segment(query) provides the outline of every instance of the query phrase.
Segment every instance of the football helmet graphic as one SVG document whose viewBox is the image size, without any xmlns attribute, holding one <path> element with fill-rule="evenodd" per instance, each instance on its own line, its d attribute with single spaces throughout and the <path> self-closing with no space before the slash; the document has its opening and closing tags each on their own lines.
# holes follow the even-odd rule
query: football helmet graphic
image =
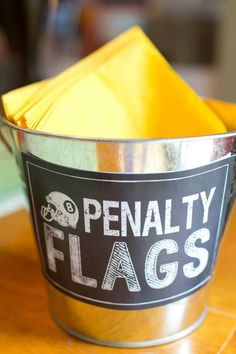
<svg viewBox="0 0 236 354">
<path fill-rule="evenodd" d="M 41 215 L 43 219 L 49 222 L 56 221 L 60 225 L 64 227 L 71 227 L 75 229 L 79 218 L 79 213 L 78 209 L 76 205 L 71 198 L 64 194 L 60 192 L 55 191 L 50 193 L 46 196 L 47 206 L 41 205 Z"/>
</svg>

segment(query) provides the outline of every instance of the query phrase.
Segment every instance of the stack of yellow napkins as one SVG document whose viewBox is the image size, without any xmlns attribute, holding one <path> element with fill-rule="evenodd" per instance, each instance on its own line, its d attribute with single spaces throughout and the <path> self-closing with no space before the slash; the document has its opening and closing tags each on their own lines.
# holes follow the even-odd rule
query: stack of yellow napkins
<svg viewBox="0 0 236 354">
<path fill-rule="evenodd" d="M 2 103 L 7 119 L 19 126 L 40 131 L 84 137 L 111 138 L 159 138 L 191 136 L 224 133 L 228 129 L 215 111 L 222 113 L 222 105 L 212 102 L 207 105 L 173 70 L 155 47 L 139 28 L 134 27 L 62 73 L 51 79 L 33 84 L 7 93 L 2 98 Z"/>
</svg>

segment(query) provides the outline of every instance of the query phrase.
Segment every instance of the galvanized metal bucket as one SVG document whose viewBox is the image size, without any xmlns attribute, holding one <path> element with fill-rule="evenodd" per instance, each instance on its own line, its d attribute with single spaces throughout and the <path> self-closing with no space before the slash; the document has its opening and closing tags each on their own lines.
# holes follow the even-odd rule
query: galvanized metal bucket
<svg viewBox="0 0 236 354">
<path fill-rule="evenodd" d="M 211 223 L 219 224 L 212 234 L 210 225 L 211 236 L 214 240 L 208 251 L 208 261 L 213 253 L 209 274 L 213 272 L 219 242 L 227 217 L 230 205 L 234 197 L 234 181 L 236 132 L 231 132 L 224 134 L 198 137 L 171 139 L 136 140 L 117 140 L 87 139 L 67 136 L 47 134 L 20 128 L 2 119 L 1 135 L 4 140 L 8 142 L 15 156 L 23 181 L 27 180 L 32 206 L 32 193 L 27 174 L 26 165 L 36 169 L 35 179 L 38 171 L 56 168 L 62 176 L 69 172 L 72 183 L 77 183 L 79 189 L 86 189 L 94 175 L 101 180 L 95 189 L 107 188 L 107 183 L 113 183 L 111 191 L 117 188 L 114 184 L 118 182 L 119 186 L 117 194 L 122 193 L 118 203 L 124 200 L 126 194 L 134 190 L 138 197 L 129 204 L 122 204 L 131 207 L 141 195 L 139 191 L 140 182 L 146 182 L 149 195 L 157 193 L 161 193 L 158 189 L 164 188 L 168 195 L 169 181 L 175 181 L 171 188 L 181 190 L 182 203 L 180 207 L 184 210 L 187 217 L 193 212 L 191 222 L 194 223 L 194 218 L 198 218 L 202 224 L 201 230 L 205 230 L 211 217 L 210 200 L 210 190 L 213 194 L 215 189 L 207 189 L 207 183 L 197 178 L 203 178 L 209 173 L 208 182 L 215 179 L 214 186 L 218 183 L 217 171 L 227 171 L 226 175 L 222 172 L 219 178 L 225 177 L 224 184 L 219 180 L 219 190 L 222 184 L 222 195 L 220 189 L 214 209 L 222 202 L 219 214 Z M 207 244 L 207 234 L 202 231 L 205 236 L 197 244 L 196 230 L 191 229 L 190 221 L 182 222 L 184 230 L 195 235 L 195 242 L 184 240 L 185 253 L 183 257 L 191 257 L 184 260 L 183 268 L 180 267 L 181 261 L 176 258 L 179 263 L 178 274 L 171 273 L 171 267 L 177 266 L 173 259 L 163 268 L 151 270 L 150 265 L 158 267 L 160 257 L 162 266 L 165 262 L 157 248 L 170 238 L 173 246 L 178 244 L 178 237 L 181 238 L 181 228 L 177 230 L 177 217 L 173 216 L 168 233 L 161 235 L 161 231 L 157 234 L 157 226 L 152 223 L 154 219 L 149 219 L 149 225 L 150 237 L 143 231 L 142 235 L 134 234 L 131 241 L 127 241 L 132 261 L 138 261 L 138 252 L 143 252 L 139 249 L 134 251 L 135 243 L 142 242 L 150 242 L 145 260 L 146 272 L 142 279 L 136 279 L 136 284 L 130 285 L 129 280 L 126 276 L 124 262 L 120 262 L 116 269 L 113 287 L 109 288 L 109 279 L 103 280 L 103 287 L 98 291 L 111 295 L 112 290 L 120 287 L 122 291 L 116 293 L 115 298 L 122 297 L 123 304 L 118 301 L 99 301 L 99 296 L 94 300 L 93 296 L 86 296 L 78 292 L 68 291 L 56 281 L 50 280 L 50 274 L 54 275 L 51 263 L 51 271 L 46 269 L 47 284 L 50 306 L 50 313 L 57 324 L 70 334 L 91 342 L 109 346 L 126 347 L 142 347 L 170 342 L 188 334 L 200 325 L 206 315 L 207 309 L 206 301 L 207 287 L 210 275 L 206 274 L 205 280 L 199 282 L 189 290 L 183 291 L 182 295 L 168 296 L 159 301 L 158 297 L 163 285 L 163 279 L 176 276 L 183 277 L 183 269 L 188 281 L 196 275 L 192 272 L 198 269 L 202 257 L 191 254 L 190 250 Z M 118 247 L 123 247 L 128 238 L 126 234 L 122 234 L 118 231 L 100 239 L 106 249 L 106 241 Z M 66 251 L 60 252 L 60 246 L 54 244 L 53 253 L 51 260 L 58 268 L 66 257 Z M 46 240 L 52 240 L 50 232 L 63 232 L 57 229 L 57 224 L 61 230 L 60 221 L 53 221 L 53 227 L 49 226 L 52 218 L 42 220 L 46 226 Z M 132 297 L 140 296 L 142 284 L 145 288 L 149 285 L 152 301 L 147 300 L 149 289 L 143 296 L 144 301 L 135 303 Z M 105 208 L 97 217 L 90 209 L 89 219 L 90 226 L 95 228 L 95 221 L 104 218 Z M 119 227 L 113 227 L 118 219 L 115 209 L 110 209 L 108 216 L 111 222 L 109 232 Z M 129 214 L 125 214 L 126 229 L 128 233 L 135 229 L 135 221 L 133 213 L 133 225 Z M 45 208 L 33 215 L 37 234 L 41 233 L 37 224 L 39 218 L 45 217 Z M 201 212 L 197 210 L 195 215 L 193 209 L 196 198 L 202 198 L 198 208 L 205 202 L 205 209 Z M 194 187 L 195 180 L 200 189 L 188 199 L 189 192 L 181 189 Z M 99 281 L 80 275 L 90 287 L 88 291 L 93 291 L 93 285 Z M 163 257 L 176 256 L 176 252 L 163 246 Z M 71 242 L 76 240 L 76 226 L 71 225 L 75 232 L 70 231 Z M 167 221 L 167 214 L 170 202 L 165 201 L 165 228 Z M 82 258 L 89 258 L 91 264 L 90 250 L 85 249 Z M 94 268 L 99 267 L 98 260 L 104 261 L 95 254 Z M 71 256 L 79 256 L 77 247 L 77 253 L 73 253 L 76 248 L 70 247 Z M 79 262 L 75 261 L 71 265 L 75 272 Z M 190 175 L 195 178 L 190 184 L 187 179 Z M 44 242 L 40 235 L 37 235 L 38 243 Z M 128 301 L 123 299 L 127 287 Z M 70 194 L 69 200 L 75 201 L 76 197 Z M 157 294 L 157 300 L 152 297 L 154 289 Z M 174 286 L 185 289 L 184 283 Z M 89 200 L 94 200 L 91 189 L 88 189 L 91 195 Z M 136 274 L 138 278 L 138 269 L 143 267 L 137 265 Z M 123 191 L 124 181 L 128 183 L 128 190 L 126 185 Z M 85 183 L 85 187 L 79 187 L 81 182 Z M 81 216 L 80 209 L 80 221 L 87 216 Z M 144 219 L 148 215 L 145 208 Z M 164 292 L 168 295 L 168 285 Z M 73 203 L 69 206 L 75 211 Z M 112 261 L 113 253 L 110 257 L 110 266 Z M 41 262 L 47 263 L 48 257 Z M 70 227 L 64 223 L 64 229 Z M 67 276 L 76 276 L 73 272 Z M 113 208 L 120 204 L 112 204 Z M 160 211 L 159 218 L 164 214 Z M 68 172 L 63 174 L 63 168 Z M 111 270 L 107 268 L 106 275 Z M 86 237 L 95 237 L 90 234 Z M 160 238 L 162 243 L 157 243 Z M 140 287 L 137 289 L 138 280 Z M 137 202 L 136 206 L 142 205 Z M 33 205 L 32 209 L 38 207 Z M 142 224 L 147 222 L 146 218 Z M 49 266 L 44 264 L 43 268 Z M 95 202 L 92 207 L 96 207 Z M 150 271 L 155 272 L 150 275 Z M 83 284 L 78 286 L 87 286 Z"/>
</svg>

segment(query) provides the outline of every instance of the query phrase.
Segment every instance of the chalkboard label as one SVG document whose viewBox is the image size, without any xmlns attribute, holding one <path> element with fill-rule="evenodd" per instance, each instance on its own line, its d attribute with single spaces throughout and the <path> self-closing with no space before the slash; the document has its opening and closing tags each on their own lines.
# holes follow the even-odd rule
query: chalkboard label
<svg viewBox="0 0 236 354">
<path fill-rule="evenodd" d="M 173 302 L 185 297 L 196 291 L 210 280 L 224 224 L 227 205 L 232 179 L 234 158 L 229 158 L 198 168 L 185 171 L 149 174 L 86 172 L 49 163 L 29 155 L 23 154 L 23 160 L 34 222 L 44 275 L 54 286 L 70 296 L 82 301 L 98 306 L 126 310 L 150 308 Z"/>
</svg>

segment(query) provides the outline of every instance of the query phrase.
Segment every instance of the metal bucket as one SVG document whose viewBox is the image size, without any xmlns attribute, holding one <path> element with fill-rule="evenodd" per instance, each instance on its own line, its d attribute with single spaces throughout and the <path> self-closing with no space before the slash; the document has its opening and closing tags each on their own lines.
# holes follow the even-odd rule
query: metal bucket
<svg viewBox="0 0 236 354">
<path fill-rule="evenodd" d="M 170 342 L 188 334 L 200 325 L 207 312 L 206 301 L 207 285 L 213 272 L 220 239 L 234 194 L 234 182 L 236 133 L 175 139 L 137 140 L 114 140 L 88 139 L 46 134 L 19 128 L 3 120 L 2 137 L 11 144 L 23 181 L 27 180 L 27 186 L 41 259 L 43 272 L 47 280 L 51 316 L 60 327 L 76 337 L 98 344 L 121 347 L 142 347 Z M 67 217 L 55 209 L 62 202 L 67 211 Z M 53 200 L 57 191 L 57 204 Z"/>
</svg>

